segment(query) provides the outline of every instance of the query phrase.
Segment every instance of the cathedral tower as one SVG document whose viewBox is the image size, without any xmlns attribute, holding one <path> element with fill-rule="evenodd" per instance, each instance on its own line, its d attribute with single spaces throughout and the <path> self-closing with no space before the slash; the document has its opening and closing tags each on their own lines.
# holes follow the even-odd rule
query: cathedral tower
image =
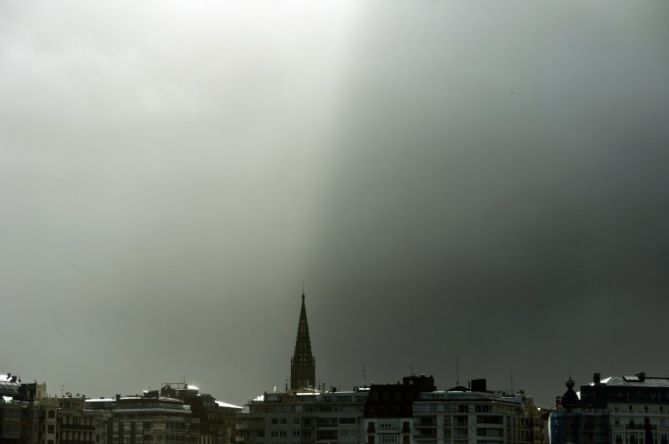
<svg viewBox="0 0 669 444">
<path fill-rule="evenodd" d="M 297 390 L 309 387 L 315 387 L 315 360 L 312 354 L 305 305 L 305 296 L 303 291 L 302 297 L 302 301 L 295 347 L 294 353 L 291 359 L 291 390 Z"/>
</svg>

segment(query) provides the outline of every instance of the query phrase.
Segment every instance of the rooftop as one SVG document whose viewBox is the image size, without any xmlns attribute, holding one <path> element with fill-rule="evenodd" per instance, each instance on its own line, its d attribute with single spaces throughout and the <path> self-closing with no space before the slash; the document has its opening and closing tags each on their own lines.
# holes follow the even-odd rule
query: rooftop
<svg viewBox="0 0 669 444">
<path fill-rule="evenodd" d="M 21 383 L 18 382 L 18 377 L 9 373 L 6 374 L 0 374 L 0 395 L 7 395 L 11 396 L 17 394 Z"/>
<path fill-rule="evenodd" d="M 493 392 L 451 391 L 434 391 L 432 392 L 423 392 L 419 394 L 418 401 L 447 401 L 478 400 L 485 399 L 517 403 L 522 401 L 522 397 L 520 394 L 512 395 L 502 392 Z"/>
<path fill-rule="evenodd" d="M 242 407 L 240 406 L 235 405 L 223 402 L 223 401 L 216 400 L 215 403 L 220 407 L 227 408 L 242 409 Z"/>
<path fill-rule="evenodd" d="M 613 376 L 602 379 L 600 383 L 604 385 L 613 386 L 647 387 L 664 387 L 669 388 L 669 377 L 654 377 L 637 374 L 638 375 L 624 376 Z M 595 385 L 593 381 L 589 385 Z"/>
</svg>

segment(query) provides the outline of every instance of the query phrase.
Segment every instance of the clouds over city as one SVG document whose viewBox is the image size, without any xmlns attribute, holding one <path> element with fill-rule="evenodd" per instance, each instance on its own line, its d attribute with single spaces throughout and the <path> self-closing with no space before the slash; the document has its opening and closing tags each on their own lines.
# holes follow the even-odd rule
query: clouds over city
<svg viewBox="0 0 669 444">
<path fill-rule="evenodd" d="M 548 403 L 570 366 L 583 378 L 593 371 L 665 373 L 668 364 L 647 339 L 661 334 L 667 283 L 667 131 L 663 121 L 669 110 L 666 7 L 663 3 L 588 2 L 539 3 L 519 0 L 497 5 L 445 2 L 171 2 L 42 5 L 32 2 L 7 2 L 0 7 L 0 162 L 3 247 L 0 253 L 3 310 L 0 315 L 5 369 L 93 395 L 135 391 L 186 375 L 204 390 L 238 403 L 286 380 L 296 329 L 301 285 L 304 280 L 318 379 L 337 386 L 360 383 L 362 363 L 377 382 L 396 381 L 412 367 L 434 375 L 441 388 L 454 382 L 454 358 L 460 355 L 464 373 L 504 385 L 513 371 L 516 382 Z"/>
</svg>

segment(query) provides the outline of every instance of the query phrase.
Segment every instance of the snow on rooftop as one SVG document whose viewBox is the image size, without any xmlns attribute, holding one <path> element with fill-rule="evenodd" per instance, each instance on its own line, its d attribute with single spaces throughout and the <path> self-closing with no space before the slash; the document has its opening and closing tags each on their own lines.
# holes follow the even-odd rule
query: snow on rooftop
<svg viewBox="0 0 669 444">
<path fill-rule="evenodd" d="M 219 407 L 230 408 L 239 409 L 243 409 L 241 408 L 243 407 L 232 404 L 226 403 L 222 401 L 216 400 L 215 402 Z"/>
<path fill-rule="evenodd" d="M 613 376 L 602 378 L 600 382 L 602 385 L 617 386 L 649 387 L 669 387 L 669 377 L 652 377 L 646 376 L 642 378 L 638 375 L 630 375 L 628 376 Z M 586 385 L 595 386 L 595 382 L 591 382 Z"/>
<path fill-rule="evenodd" d="M 614 376 L 603 379 L 600 383 L 615 386 L 624 386 L 647 387 L 669 387 L 669 378 L 663 377 L 647 377 L 641 378 L 637 375 L 630 376 Z"/>
<path fill-rule="evenodd" d="M 8 373 L 6 374 L 0 374 L 0 383 L 17 384 L 18 386 L 18 376 L 14 375 Z"/>
</svg>

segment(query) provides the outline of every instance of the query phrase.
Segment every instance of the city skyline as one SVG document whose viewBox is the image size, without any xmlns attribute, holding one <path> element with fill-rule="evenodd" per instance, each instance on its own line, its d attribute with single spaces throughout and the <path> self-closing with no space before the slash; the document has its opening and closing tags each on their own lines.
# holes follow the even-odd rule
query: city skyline
<svg viewBox="0 0 669 444">
<path fill-rule="evenodd" d="M 350 386 L 328 384 L 325 380 L 316 379 L 315 364 L 315 359 L 311 351 L 311 343 L 307 319 L 305 302 L 306 296 L 303 284 L 301 296 L 301 303 L 297 325 L 297 333 L 289 371 L 291 377 L 285 379 L 285 388 L 275 385 L 268 391 L 265 387 L 261 392 L 268 393 L 293 393 L 301 391 L 301 389 L 326 392 L 348 391 L 371 387 L 375 385 L 393 385 L 392 379 L 385 381 L 375 381 L 367 378 L 367 366 L 363 364 L 361 368 L 361 378 L 359 382 Z M 46 394 L 52 397 L 69 397 L 95 399 L 105 399 L 111 396 L 136 396 L 172 385 L 181 385 L 187 388 L 199 389 L 195 383 L 184 375 L 179 382 L 170 382 L 162 381 L 155 386 L 148 385 L 126 393 L 107 393 L 102 396 L 90 396 L 81 391 L 65 390 L 65 385 L 60 385 L 60 394 L 53 391 L 53 386 Z M 438 387 L 434 386 L 433 390 L 460 390 L 464 388 L 471 388 L 475 391 L 480 389 L 475 388 L 478 381 L 488 381 L 487 376 L 476 373 L 475 377 L 464 375 L 461 371 L 459 357 L 455 357 L 455 381 L 451 383 L 444 381 L 440 381 L 443 385 Z M 502 392 L 510 396 L 521 393 L 534 399 L 533 393 L 523 388 L 521 380 L 520 386 L 515 386 L 512 372 L 509 376 L 508 386 L 500 385 L 495 388 L 495 392 Z M 400 380 L 415 376 L 425 377 L 427 373 L 434 384 L 433 374 L 428 372 L 414 372 L 414 366 L 412 362 L 408 367 L 409 371 L 397 377 L 398 385 Z M 257 393 L 249 395 L 244 402 L 239 402 L 240 406 L 257 399 L 262 394 L 258 388 Z M 6 373 L 8 379 L 22 383 L 21 374 Z M 572 377 L 571 367 L 568 372 L 566 384 L 571 389 L 575 383 Z M 539 406 L 545 409 L 552 409 L 554 404 L 539 401 Z M 635 372 L 630 377 L 645 376 L 646 372 Z M 45 379 L 34 378 L 35 383 L 48 383 Z M 593 378 L 601 380 L 601 372 L 595 372 Z M 654 375 L 649 377 L 668 379 L 661 376 Z M 559 396 L 559 388 L 554 398 Z M 586 379 L 582 384 L 588 384 Z M 169 380 L 176 381 L 176 377 Z M 219 394 L 218 399 L 223 400 Z"/>
</svg>

